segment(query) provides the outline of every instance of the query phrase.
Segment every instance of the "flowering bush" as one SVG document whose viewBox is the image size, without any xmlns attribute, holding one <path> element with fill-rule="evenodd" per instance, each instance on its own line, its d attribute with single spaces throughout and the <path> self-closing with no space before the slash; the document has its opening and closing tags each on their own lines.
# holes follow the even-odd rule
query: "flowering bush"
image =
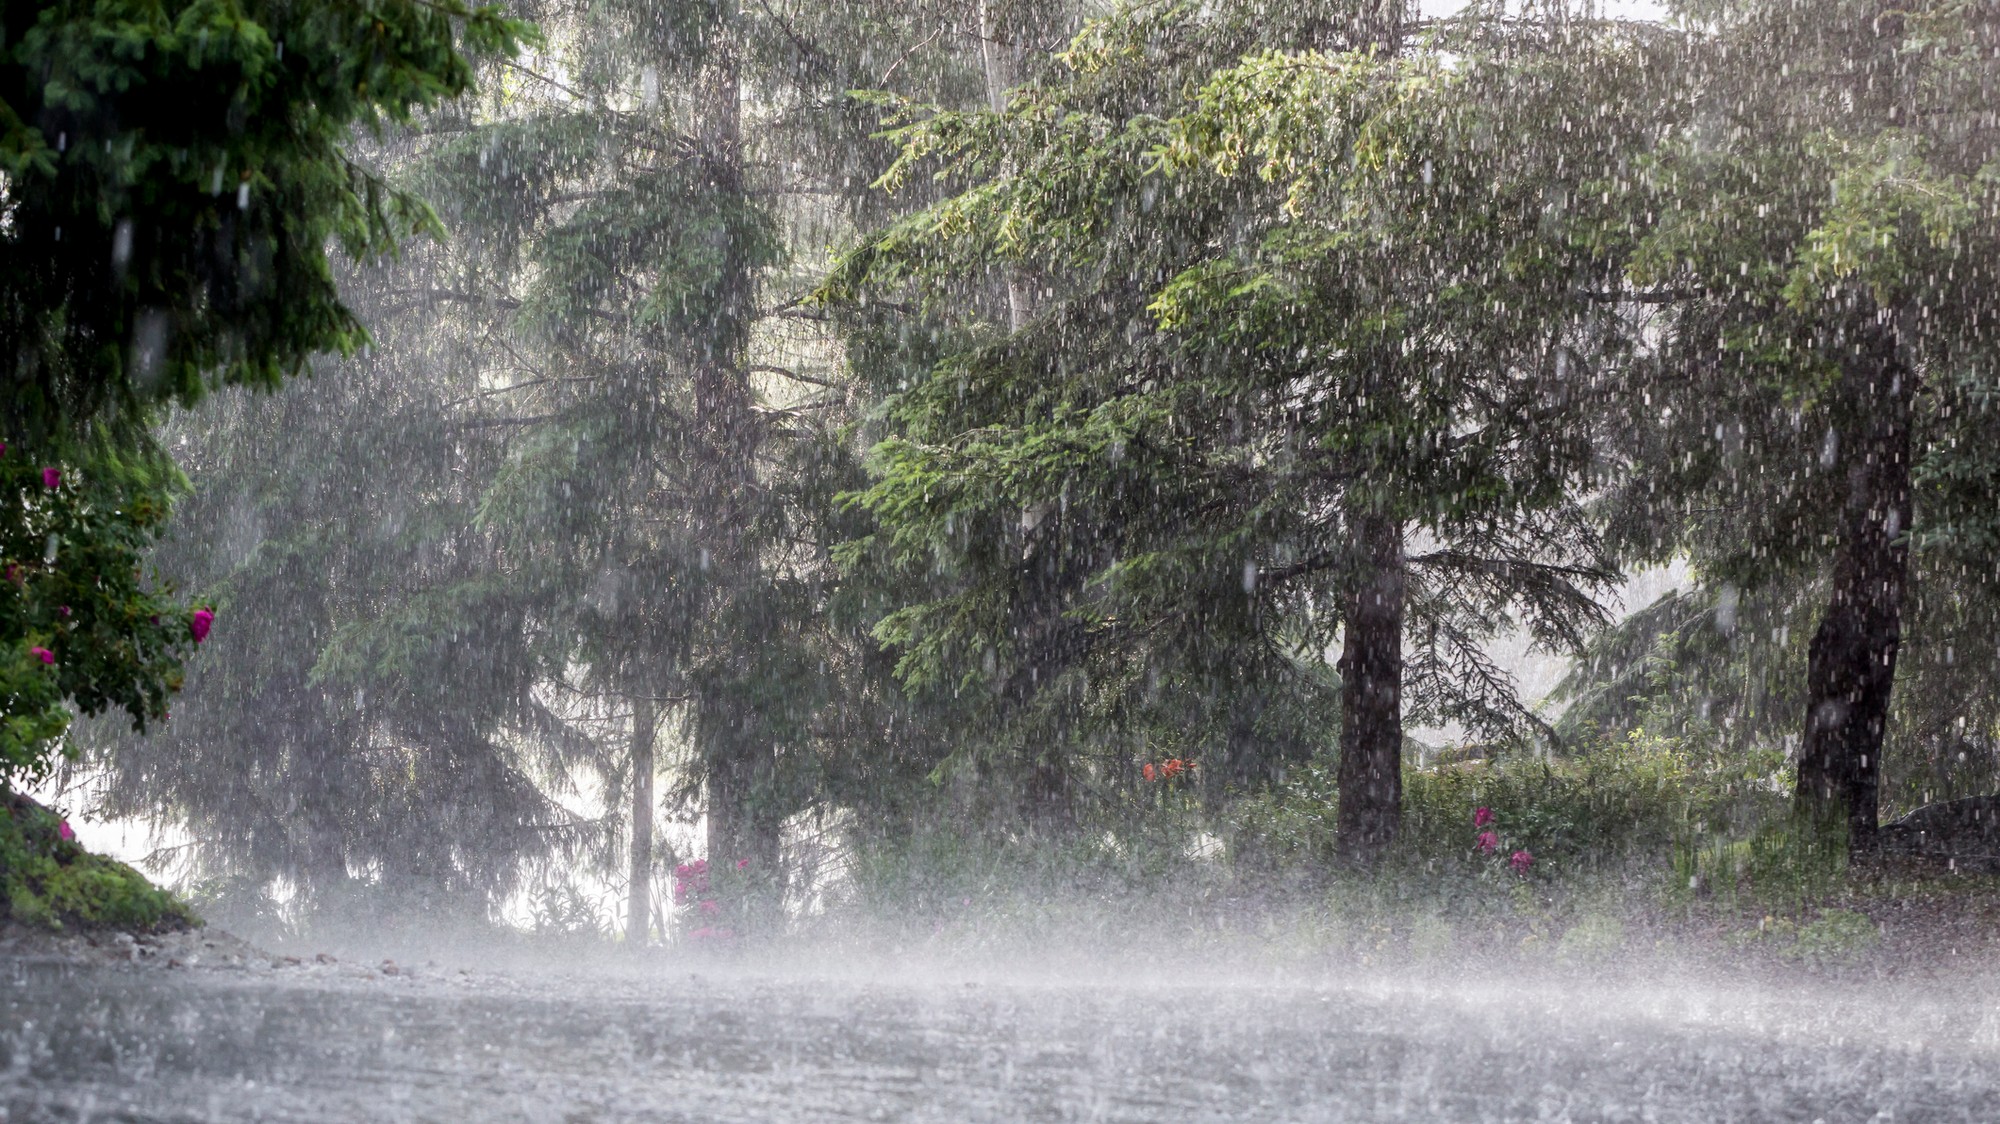
<svg viewBox="0 0 2000 1124">
<path fill-rule="evenodd" d="M 114 708 L 125 711 L 139 731 L 165 718 L 169 696 L 182 685 L 184 661 L 214 622 L 212 607 L 189 612 L 160 583 L 147 580 L 143 559 L 166 520 L 172 465 L 101 456 L 88 447 L 63 450 L 66 468 L 42 464 L 0 442 L 0 583 L 0 787 L 37 781 L 53 768 L 73 714 L 95 715 Z"/>
<path fill-rule="evenodd" d="M 692 906 L 693 915 L 703 923 L 688 931 L 687 937 L 698 943 L 728 942 L 736 936 L 735 929 L 718 923 L 728 914 L 738 912 L 729 901 L 731 889 L 741 890 L 741 886 L 731 887 L 726 883 L 719 888 L 712 877 L 710 865 L 706 859 L 698 859 L 675 866 L 672 899 L 676 907 Z M 751 864 L 749 858 L 739 858 L 728 873 L 740 878 Z"/>
<path fill-rule="evenodd" d="M 1480 806 L 1473 811 L 1473 823 L 1476 828 L 1484 828 L 1475 837 L 1474 848 L 1480 855 L 1494 855 L 1501 849 L 1501 841 L 1498 831 L 1494 829 L 1497 817 L 1489 806 Z M 1535 862 L 1532 853 L 1525 849 L 1516 849 L 1508 857 L 1509 868 L 1517 875 L 1525 875 Z"/>
</svg>

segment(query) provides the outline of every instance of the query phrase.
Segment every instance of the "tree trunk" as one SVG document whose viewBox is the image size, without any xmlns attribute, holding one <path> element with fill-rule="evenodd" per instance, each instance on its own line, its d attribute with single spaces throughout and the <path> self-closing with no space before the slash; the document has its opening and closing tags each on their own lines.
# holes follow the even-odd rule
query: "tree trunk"
<svg viewBox="0 0 2000 1124">
<path fill-rule="evenodd" d="M 647 942 L 651 927 L 651 887 L 656 720 L 653 699 L 643 696 L 634 699 L 634 714 L 631 735 L 632 815 L 626 943 L 635 948 Z"/>
<path fill-rule="evenodd" d="M 1394 838 L 1400 824 L 1402 724 L 1400 707 L 1405 579 L 1401 523 L 1379 514 L 1357 515 L 1353 524 L 1361 563 L 1346 596 L 1343 652 L 1338 665 L 1342 681 L 1342 722 L 1337 783 L 1336 851 L 1346 861 L 1371 865 Z"/>
<path fill-rule="evenodd" d="M 712 869 L 732 872 L 745 860 L 743 881 L 770 896 L 781 891 L 780 872 L 782 821 L 774 806 L 771 789 L 775 771 L 775 749 L 767 739 L 756 739 L 754 733 L 731 746 L 729 752 L 711 763 L 707 788 L 707 857 Z"/>
<path fill-rule="evenodd" d="M 1913 373 L 1899 360 L 1893 330 L 1873 329 L 1843 366 L 1836 426 L 1836 455 L 1845 469 L 1846 491 L 1827 607 L 1810 645 L 1805 721 L 1797 771 L 1795 809 L 1822 824 L 1845 821 L 1851 854 L 1871 849 L 1876 839 L 1881 754 L 1892 693 L 1908 567 L 1907 533 L 1912 515 L 1910 472 Z"/>
<path fill-rule="evenodd" d="M 978 0 L 977 11 L 980 54 L 989 110 L 996 114 L 1004 113 L 1007 107 L 1008 91 L 1020 81 L 1022 47 L 1018 40 L 1000 27 L 991 10 L 994 0 Z M 1009 331 L 1020 331 L 1031 310 L 1031 298 L 1018 270 L 1005 269 Z M 1010 174 L 1013 170 L 1010 162 L 1004 170 Z"/>
<path fill-rule="evenodd" d="M 704 608 L 713 623 L 741 619 L 733 611 L 739 602 L 766 592 L 758 548 L 749 535 L 758 502 L 755 462 L 764 436 L 746 363 L 758 280 L 749 247 L 723 239 L 716 248 L 723 259 L 716 317 L 694 379 L 695 417 L 704 446 L 698 471 L 712 502 L 694 517 L 705 542 L 712 545 L 713 589 Z M 739 903 L 749 915 L 760 914 L 782 890 L 779 866 L 781 821 L 774 804 L 775 746 L 743 701 L 749 694 L 726 682 L 697 702 L 705 712 L 705 732 L 708 863 L 718 872 L 734 872 L 739 861 L 748 860 L 742 880 L 746 896 L 763 900 Z M 713 188 L 720 194 L 742 195 L 747 189 L 742 131 L 742 89 L 736 41 L 721 45 L 704 78 L 701 148 Z M 744 653 L 763 641 L 759 636 L 731 633 L 722 639 Z M 724 27 L 738 27 L 736 4 L 727 0 L 718 8 Z M 751 674 L 741 659 L 729 678 Z"/>
</svg>

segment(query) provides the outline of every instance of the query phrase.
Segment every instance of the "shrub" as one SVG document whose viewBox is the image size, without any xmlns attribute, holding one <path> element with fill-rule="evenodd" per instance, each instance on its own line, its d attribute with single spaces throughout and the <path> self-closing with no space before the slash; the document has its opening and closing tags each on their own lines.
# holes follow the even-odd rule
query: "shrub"
<svg viewBox="0 0 2000 1124">
<path fill-rule="evenodd" d="M 1570 757 L 1508 757 L 1489 763 L 1406 769 L 1403 827 L 1385 872 L 1485 876 L 1496 866 L 1511 873 L 1511 856 L 1525 851 L 1542 877 L 1642 873 L 1660 878 L 1690 841 L 1733 838 L 1785 813 L 1790 785 L 1782 757 L 1775 753 L 1743 755 L 1702 754 L 1683 741 L 1637 731 L 1622 740 L 1593 745 Z M 1239 804 L 1229 834 L 1234 856 L 1251 864 L 1305 864 L 1331 869 L 1337 805 L 1332 762 L 1317 762 L 1295 773 L 1271 793 Z M 1492 823 L 1474 825 L 1475 809 L 1492 808 Z M 1493 844 L 1482 853 L 1481 834 L 1492 831 Z"/>
</svg>

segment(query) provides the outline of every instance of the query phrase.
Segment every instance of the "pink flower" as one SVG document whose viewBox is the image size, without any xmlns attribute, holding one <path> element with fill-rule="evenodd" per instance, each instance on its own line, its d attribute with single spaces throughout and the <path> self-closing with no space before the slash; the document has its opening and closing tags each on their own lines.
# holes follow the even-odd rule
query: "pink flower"
<svg viewBox="0 0 2000 1124">
<path fill-rule="evenodd" d="M 60 821 L 58 830 L 59 838 L 64 841 L 74 841 L 75 833 L 65 818 Z"/>
<path fill-rule="evenodd" d="M 695 874 L 702 874 L 706 872 L 708 868 L 708 862 L 704 859 L 696 859 L 690 865 L 690 871 Z"/>
<path fill-rule="evenodd" d="M 1482 806 L 1475 810 L 1474 815 L 1475 827 L 1485 827 L 1492 823 L 1494 816 L 1490 807 Z"/>
<path fill-rule="evenodd" d="M 63 618 L 69 618 L 72 614 L 71 607 L 65 604 L 58 607 L 58 615 Z"/>
<path fill-rule="evenodd" d="M 62 474 L 60 469 L 52 466 L 43 468 L 41 474 L 44 486 L 52 490 L 59 488 L 61 484 Z"/>
<path fill-rule="evenodd" d="M 1534 860 L 1532 854 L 1525 850 L 1518 850 L 1510 856 L 1510 865 L 1515 872 L 1524 874 L 1532 865 Z"/>
<path fill-rule="evenodd" d="M 684 878 L 691 873 L 691 869 L 688 864 L 682 863 L 675 868 L 674 873 L 678 878 Z"/>
<path fill-rule="evenodd" d="M 1497 833 L 1490 831 L 1479 833 L 1476 843 L 1477 848 L 1482 854 L 1491 853 L 1496 850 L 1499 844 Z"/>
<path fill-rule="evenodd" d="M 740 871 L 746 868 L 750 864 L 750 859 L 746 857 L 736 860 L 735 868 Z"/>
<path fill-rule="evenodd" d="M 36 646 L 31 648 L 31 653 L 37 657 L 45 665 L 53 665 L 55 658 L 53 652 L 44 647 Z"/>
<path fill-rule="evenodd" d="M 721 907 L 715 899 L 705 899 L 698 904 L 698 910 L 704 916 L 715 916 L 721 912 Z"/>
<path fill-rule="evenodd" d="M 211 629 L 215 614 L 211 609 L 203 608 L 195 611 L 191 617 L 189 626 L 190 632 L 195 642 L 199 644 L 204 641 Z"/>
</svg>

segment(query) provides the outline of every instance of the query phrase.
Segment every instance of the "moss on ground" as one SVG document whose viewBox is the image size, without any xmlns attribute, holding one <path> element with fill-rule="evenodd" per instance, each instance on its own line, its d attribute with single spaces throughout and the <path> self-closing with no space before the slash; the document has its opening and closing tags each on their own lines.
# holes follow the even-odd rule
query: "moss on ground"
<svg viewBox="0 0 2000 1124">
<path fill-rule="evenodd" d="M 187 928 L 201 923 L 187 907 L 128 865 L 91 853 L 64 835 L 61 818 L 27 797 L 0 789 L 0 921 L 49 930 L 85 930 L 110 929 L 144 933 Z"/>
</svg>

